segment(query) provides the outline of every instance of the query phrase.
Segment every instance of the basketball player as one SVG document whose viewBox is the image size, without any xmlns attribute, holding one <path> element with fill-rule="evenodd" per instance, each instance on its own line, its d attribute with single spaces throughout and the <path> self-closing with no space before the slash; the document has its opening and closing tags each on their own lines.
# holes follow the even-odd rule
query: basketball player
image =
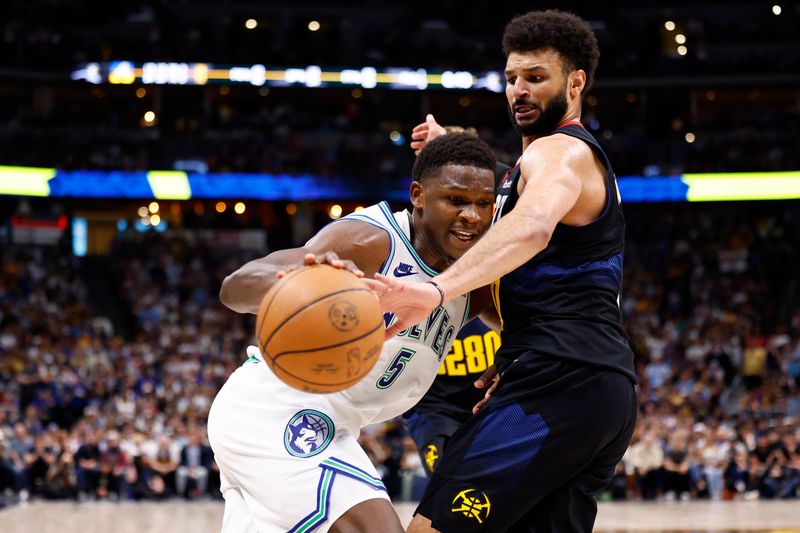
<svg viewBox="0 0 800 533">
<path fill-rule="evenodd" d="M 599 54 L 595 37 L 585 20 L 560 11 L 537 11 L 512 19 L 504 33 L 506 92 L 512 123 L 522 136 L 523 153 L 517 165 L 499 187 L 494 225 L 483 238 L 446 272 L 425 283 L 408 283 L 378 275 L 369 285 L 380 295 L 384 309 L 395 313 L 398 321 L 387 329 L 387 335 L 418 322 L 445 301 L 493 282 L 493 293 L 502 324 L 502 344 L 495 358 L 501 376 L 489 401 L 454 434 L 410 525 L 409 532 L 591 531 L 596 514 L 595 496 L 607 485 L 630 440 L 636 418 L 633 355 L 622 327 L 618 299 L 621 284 L 624 241 L 624 222 L 613 170 L 598 142 L 579 124 L 582 98 L 591 85 Z"/>
<path fill-rule="evenodd" d="M 432 385 L 412 410 L 404 415 L 403 420 L 416 445 L 426 474 L 430 477 L 445 452 L 446 445 L 455 430 L 472 415 L 473 408 L 484 396 L 484 388 L 488 385 L 477 381 L 493 365 L 494 356 L 501 341 L 498 333 L 476 317 L 460 330 Z M 477 131 L 473 128 L 463 128 L 456 126 L 440 126 L 430 113 L 424 122 L 415 127 L 412 133 L 411 147 L 417 155 L 426 143 L 442 135 L 457 133 L 468 133 L 477 137 Z M 495 171 L 495 183 L 500 182 L 511 167 L 497 161 Z M 492 319 L 492 327 L 499 329 L 499 325 Z"/>
<path fill-rule="evenodd" d="M 465 295 L 431 311 L 425 319 L 386 341 L 377 364 L 363 380 L 343 392 L 321 395 L 301 393 L 278 380 L 268 369 L 256 347 L 248 348 L 249 361 L 233 373 L 214 400 L 209 416 L 208 433 L 221 472 L 225 509 L 222 532 L 376 532 L 400 533 L 403 529 L 375 468 L 357 442 L 361 426 L 397 417 L 414 405 L 429 387 L 456 333 L 474 312 L 492 303 L 488 294 L 483 302 Z M 225 279 L 220 295 L 223 304 L 238 312 L 256 313 L 262 297 L 276 280 L 276 273 L 314 262 L 324 262 L 368 276 L 379 273 L 400 279 L 428 280 L 452 263 L 476 242 L 490 223 L 494 200 L 494 157 L 486 144 L 474 137 L 462 134 L 445 136 L 430 143 L 415 161 L 410 196 L 414 211 L 392 213 L 385 202 L 374 205 L 326 226 L 302 248 L 279 251 L 247 264 Z"/>
</svg>

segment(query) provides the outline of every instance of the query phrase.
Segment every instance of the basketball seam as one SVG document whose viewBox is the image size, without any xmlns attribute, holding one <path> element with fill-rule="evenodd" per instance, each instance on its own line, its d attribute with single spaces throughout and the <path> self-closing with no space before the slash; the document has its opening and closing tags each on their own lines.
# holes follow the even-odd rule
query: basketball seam
<svg viewBox="0 0 800 533">
<path fill-rule="evenodd" d="M 285 283 L 284 286 L 278 287 L 267 305 L 265 306 L 263 315 L 257 319 L 256 330 L 260 342 L 260 337 L 259 335 L 261 326 L 266 316 L 268 310 L 274 300 L 280 291 L 281 292 L 285 287 Z M 286 281 L 290 279 L 307 268 L 309 267 L 304 267 L 291 272 L 278 281 Z"/>
<path fill-rule="evenodd" d="M 347 342 L 335 345 L 317 348 L 310 350 L 304 350 L 284 352 L 271 359 L 272 363 L 271 369 L 275 373 L 275 368 L 297 380 L 303 383 L 320 387 L 338 387 L 347 386 L 364 378 L 366 374 L 358 376 L 352 379 L 334 383 L 317 382 L 306 379 L 295 374 L 285 367 L 283 367 L 277 359 L 282 356 L 297 353 L 313 352 L 330 348 L 358 340 L 368 335 L 373 333 L 384 324 L 381 322 L 369 332 L 360 337 Z M 338 390 L 331 392 L 340 392 Z"/>
<path fill-rule="evenodd" d="M 274 361 L 283 356 L 300 353 L 309 353 L 339 347 L 362 339 L 372 334 L 384 325 L 382 320 L 377 326 L 357 337 L 351 338 L 346 341 L 330 345 L 301 350 L 294 350 L 281 352 L 273 356 Z"/>
<path fill-rule="evenodd" d="M 312 301 L 297 309 L 290 315 L 285 318 L 272 332 L 263 344 L 263 348 L 262 351 L 266 351 L 266 347 L 274 336 L 285 325 L 293 318 L 309 307 L 330 297 L 349 292 L 373 292 L 367 288 L 350 288 L 348 289 L 343 289 L 327 294 Z M 266 317 L 266 309 L 264 314 Z M 259 341 L 261 340 L 259 336 Z"/>
</svg>

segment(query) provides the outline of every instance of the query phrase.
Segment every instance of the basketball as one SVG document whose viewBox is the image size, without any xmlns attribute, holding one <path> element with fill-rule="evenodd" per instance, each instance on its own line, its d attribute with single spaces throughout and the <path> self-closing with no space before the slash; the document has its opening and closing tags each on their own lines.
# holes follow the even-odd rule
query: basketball
<svg viewBox="0 0 800 533">
<path fill-rule="evenodd" d="M 328 393 L 340 391 L 356 383 L 370 371 L 378 359 L 383 343 L 385 330 L 382 312 L 377 299 L 369 288 L 355 274 L 326 265 L 314 265 L 293 271 L 277 282 L 265 295 L 259 309 L 256 326 L 256 334 L 260 351 L 273 373 L 284 382 L 301 391 L 313 393 Z"/>
</svg>

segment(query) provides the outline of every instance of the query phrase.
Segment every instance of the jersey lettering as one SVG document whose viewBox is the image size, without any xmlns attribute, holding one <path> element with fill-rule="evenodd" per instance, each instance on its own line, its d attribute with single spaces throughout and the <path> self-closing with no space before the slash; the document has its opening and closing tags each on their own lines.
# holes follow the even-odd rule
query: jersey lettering
<svg viewBox="0 0 800 533">
<path fill-rule="evenodd" d="M 438 328 L 432 342 L 431 347 L 437 355 L 437 359 L 442 360 L 444 348 L 455 333 L 455 329 L 453 326 L 449 326 L 450 317 L 446 310 L 439 308 L 443 311 L 442 315 L 443 315 Z M 427 337 L 427 331 L 426 333 L 426 339 Z"/>
<path fill-rule="evenodd" d="M 439 317 L 444 309 L 443 307 L 437 307 L 429 316 L 426 324 L 424 337 L 426 341 L 427 341 L 433 325 Z M 450 317 L 445 312 L 446 317 L 446 321 Z"/>
<path fill-rule="evenodd" d="M 402 331 L 397 334 L 397 336 L 406 336 L 412 339 L 419 340 L 421 336 L 422 332 L 417 324 L 412 327 Z"/>
<path fill-rule="evenodd" d="M 377 382 L 377 387 L 380 389 L 385 389 L 389 387 L 395 382 L 402 372 L 407 364 L 412 358 L 416 352 L 413 350 L 402 347 L 390 363 L 387 369 Z"/>
<path fill-rule="evenodd" d="M 495 212 L 493 218 L 492 224 L 497 223 L 499 219 L 503 216 L 503 209 L 505 204 L 509 197 L 508 195 L 498 195 L 496 199 L 496 204 Z"/>
</svg>

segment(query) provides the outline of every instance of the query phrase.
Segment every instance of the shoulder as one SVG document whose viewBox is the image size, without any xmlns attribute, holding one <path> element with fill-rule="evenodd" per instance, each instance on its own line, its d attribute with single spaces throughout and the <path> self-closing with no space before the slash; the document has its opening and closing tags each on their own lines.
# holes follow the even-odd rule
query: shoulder
<svg viewBox="0 0 800 533">
<path fill-rule="evenodd" d="M 307 252 L 318 253 L 333 251 L 341 258 L 353 261 L 369 277 L 379 270 L 388 255 L 391 248 L 391 237 L 388 229 L 363 220 L 351 219 L 344 219 L 330 224 L 324 228 L 305 245 Z"/>
<path fill-rule="evenodd" d="M 590 146 L 584 141 L 576 137 L 559 133 L 554 134 L 539 138 L 532 142 L 525 151 L 522 156 L 523 163 L 534 159 L 539 160 L 543 158 L 551 159 L 557 158 L 565 162 L 574 162 L 593 159 L 593 152 Z"/>
<path fill-rule="evenodd" d="M 323 228 L 308 242 L 307 247 L 312 246 L 317 243 L 325 242 L 326 246 L 335 250 L 354 247 L 365 248 L 389 248 L 391 239 L 389 229 L 368 221 L 348 218 L 329 224 Z"/>
<path fill-rule="evenodd" d="M 340 246 L 358 245 L 362 246 L 367 245 L 378 245 L 385 242 L 388 245 L 390 238 L 389 229 L 384 226 L 368 220 L 346 218 L 329 224 L 322 229 L 310 242 L 324 236 L 329 238 L 334 237 L 339 240 L 336 244 Z"/>
<path fill-rule="evenodd" d="M 582 182 L 585 178 L 594 176 L 598 167 L 598 161 L 596 155 L 590 145 L 578 138 L 563 134 L 556 133 L 551 135 L 537 139 L 530 144 L 523 153 L 520 162 L 520 167 L 523 178 L 526 182 L 535 178 L 551 180 Z"/>
</svg>

